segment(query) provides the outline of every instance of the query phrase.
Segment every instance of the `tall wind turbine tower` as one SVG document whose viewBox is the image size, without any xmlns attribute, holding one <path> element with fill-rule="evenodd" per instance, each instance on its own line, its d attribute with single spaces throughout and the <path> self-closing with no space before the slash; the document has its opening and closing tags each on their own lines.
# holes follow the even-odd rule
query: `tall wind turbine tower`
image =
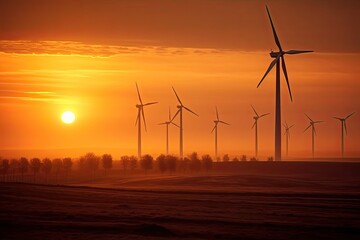
<svg viewBox="0 0 360 240">
<path fill-rule="evenodd" d="M 136 87 L 139 100 L 140 104 L 136 104 L 136 108 L 138 108 L 138 112 L 135 124 L 136 125 L 138 126 L 138 159 L 141 159 L 141 120 L 143 120 L 145 129 L 146 132 L 147 130 L 145 116 L 144 111 L 144 107 L 147 106 L 158 103 L 159 102 L 152 102 L 143 104 L 140 94 L 139 89 L 137 84 L 136 82 Z"/>
<path fill-rule="evenodd" d="M 290 138 L 290 130 L 294 125 L 294 124 L 290 126 L 288 126 L 288 125 L 285 121 L 285 124 L 283 124 L 285 129 L 286 143 L 286 156 L 288 156 L 288 145 Z"/>
<path fill-rule="evenodd" d="M 185 109 L 195 115 L 198 116 L 198 114 L 197 114 L 182 104 L 182 103 L 173 86 L 172 88 L 175 94 L 178 101 L 179 105 L 177 105 L 178 110 L 172 119 L 173 121 L 178 114 L 179 114 L 180 118 L 180 155 L 179 153 L 180 159 L 183 159 L 183 109 Z"/>
<path fill-rule="evenodd" d="M 252 108 L 255 114 L 254 119 L 254 123 L 252 127 L 253 129 L 255 126 L 255 155 L 257 159 L 258 153 L 258 120 L 263 117 L 270 114 L 271 113 L 261 114 L 263 115 L 258 115 L 258 114 L 253 106 L 251 105 Z"/>
<path fill-rule="evenodd" d="M 308 119 L 309 119 L 310 123 L 308 127 L 304 130 L 304 132 L 311 127 L 312 131 L 312 157 L 314 160 L 314 156 L 315 140 L 316 131 L 315 128 L 315 124 L 325 122 L 323 121 L 313 121 L 309 116 L 305 114 Z"/>
<path fill-rule="evenodd" d="M 350 114 L 344 118 L 334 117 L 332 118 L 338 119 L 341 123 L 341 148 L 342 158 L 344 158 L 344 129 L 345 131 L 346 136 L 347 134 L 346 120 L 351 117 L 351 116 L 355 114 L 355 112 L 354 112 Z"/>
<path fill-rule="evenodd" d="M 275 160 L 280 161 L 281 159 L 281 105 L 280 92 L 281 94 L 280 87 L 280 58 L 283 72 L 285 77 L 291 101 L 292 101 L 292 95 L 289 82 L 286 67 L 284 54 L 298 54 L 314 52 L 310 50 L 294 50 L 284 51 L 282 48 L 273 23 L 267 5 L 266 7 L 267 13 L 271 24 L 272 30 L 274 36 L 275 42 L 279 50 L 276 52 L 271 51 L 270 54 L 271 58 L 275 58 L 271 63 L 264 75 L 257 86 L 259 87 L 272 68 L 276 65 L 276 98 L 275 113 L 276 111 L 275 120 Z"/>
<path fill-rule="evenodd" d="M 164 123 L 159 123 L 159 125 L 166 125 L 166 155 L 169 155 L 169 125 L 172 124 L 177 127 L 179 128 L 179 126 L 177 124 L 173 123 L 172 118 L 171 120 L 170 106 L 169 108 L 169 112 L 168 121 L 162 122 Z"/>
<path fill-rule="evenodd" d="M 220 120 L 219 117 L 218 111 L 216 107 L 216 119 L 214 121 L 215 126 L 214 127 L 211 132 L 211 133 L 215 131 L 215 158 L 218 162 L 218 124 L 220 123 L 228 125 L 231 125 L 225 122 Z"/>
</svg>

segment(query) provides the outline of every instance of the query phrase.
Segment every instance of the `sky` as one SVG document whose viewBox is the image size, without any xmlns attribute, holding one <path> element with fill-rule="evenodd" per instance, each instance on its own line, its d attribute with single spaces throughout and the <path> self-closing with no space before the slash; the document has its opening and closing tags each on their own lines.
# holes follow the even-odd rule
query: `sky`
<svg viewBox="0 0 360 240">
<path fill-rule="evenodd" d="M 34 156 L 70 156 L 75 157 L 90 151 L 113 154 L 115 158 L 125 154 L 137 154 L 137 129 L 135 125 L 137 110 L 135 106 L 138 102 L 135 83 L 137 82 L 144 102 L 160 102 L 145 108 L 147 132 L 143 131 L 143 152 L 157 155 L 165 152 L 165 127 L 157 124 L 167 120 L 169 106 L 175 114 L 177 101 L 171 87 L 175 88 L 184 104 L 197 113 L 200 117 L 184 112 L 184 152 L 214 153 L 214 135 L 210 133 L 214 123 L 216 105 L 219 110 L 220 118 L 232 125 L 219 125 L 219 154 L 254 156 L 254 137 L 252 104 L 259 113 L 271 113 L 259 121 L 259 157 L 264 159 L 274 154 L 275 68 L 259 88 L 255 88 L 272 60 L 269 55 L 270 50 L 277 50 L 265 8 L 266 3 L 271 13 L 283 49 L 310 49 L 316 52 L 308 54 L 285 56 L 294 102 L 290 100 L 283 74 L 281 73 L 282 120 L 295 125 L 292 129 L 289 149 L 291 158 L 311 157 L 311 133 L 303 131 L 309 124 L 304 112 L 315 120 L 325 120 L 316 126 L 316 157 L 340 156 L 341 125 L 333 116 L 343 117 L 355 111 L 355 115 L 347 121 L 348 134 L 345 140 L 346 156 L 360 156 L 360 102 L 359 98 L 360 30 L 357 25 L 360 21 L 360 1 L 287 1 L 195 0 L 191 1 L 139 0 L 77 0 L 1 0 L 0 6 L 0 95 L 0 155 L 5 157 Z M 175 127 L 170 129 L 170 153 L 177 154 L 179 150 L 179 132 Z M 73 111 L 77 118 L 73 124 L 67 125 L 61 122 L 61 113 L 67 110 Z"/>
</svg>

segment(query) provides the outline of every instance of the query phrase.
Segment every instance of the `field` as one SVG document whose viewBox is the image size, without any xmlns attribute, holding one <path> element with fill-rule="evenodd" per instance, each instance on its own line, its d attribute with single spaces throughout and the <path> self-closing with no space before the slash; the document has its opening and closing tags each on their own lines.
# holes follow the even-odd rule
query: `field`
<svg viewBox="0 0 360 240">
<path fill-rule="evenodd" d="M 73 180 L 67 185 L 37 185 L 26 183 L 0 183 L 0 220 L 3 229 L 0 233 L 0 239 L 178 239 L 182 238 L 195 239 L 360 239 L 360 163 L 312 163 L 306 162 L 258 163 L 239 163 L 217 164 L 211 172 L 194 175 L 188 174 L 155 174 L 130 176 L 113 173 L 108 177 L 86 182 Z"/>
</svg>

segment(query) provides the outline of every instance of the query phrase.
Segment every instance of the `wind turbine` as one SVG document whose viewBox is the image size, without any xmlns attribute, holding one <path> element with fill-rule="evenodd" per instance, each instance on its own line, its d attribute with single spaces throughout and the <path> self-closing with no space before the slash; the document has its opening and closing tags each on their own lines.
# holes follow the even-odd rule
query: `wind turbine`
<svg viewBox="0 0 360 240">
<path fill-rule="evenodd" d="M 226 124 L 227 125 L 231 125 L 225 122 L 220 120 L 219 117 L 217 107 L 216 108 L 216 120 L 214 120 L 215 125 L 211 132 L 211 133 L 215 131 L 215 159 L 218 160 L 218 141 L 217 137 L 218 129 L 218 123 Z"/>
<path fill-rule="evenodd" d="M 263 115 L 258 115 L 258 114 L 253 106 L 251 105 L 252 108 L 255 114 L 255 116 L 253 117 L 255 121 L 254 122 L 253 126 L 251 127 L 254 128 L 255 126 L 255 155 L 257 159 L 258 153 L 258 120 L 263 117 L 270 114 L 271 113 L 261 114 Z"/>
<path fill-rule="evenodd" d="M 310 120 L 310 124 L 309 125 L 304 131 L 304 132 L 311 127 L 312 129 L 312 156 L 314 160 L 314 148 L 315 144 L 314 140 L 316 139 L 314 139 L 316 134 L 315 125 L 315 124 L 325 122 L 323 121 L 313 121 L 309 116 L 305 114 L 308 119 Z"/>
<path fill-rule="evenodd" d="M 168 121 L 162 122 L 164 123 L 159 123 L 159 125 L 166 125 L 166 154 L 169 155 L 169 125 L 172 124 L 175 126 L 179 128 L 179 126 L 177 124 L 173 123 L 172 118 L 171 120 L 170 106 L 169 108 L 169 112 Z"/>
<path fill-rule="evenodd" d="M 285 121 L 285 125 L 284 123 L 283 125 L 285 129 L 286 141 L 286 156 L 288 156 L 288 143 L 290 139 L 290 129 L 296 124 L 294 124 L 289 127 L 287 123 Z"/>
<path fill-rule="evenodd" d="M 138 158 L 140 161 L 141 157 L 141 118 L 143 119 L 144 123 L 145 131 L 147 131 L 146 123 L 145 118 L 144 109 L 142 109 L 146 106 L 158 103 L 159 102 L 152 102 L 143 104 L 139 91 L 139 89 L 137 84 L 136 82 L 136 87 L 139 100 L 140 104 L 136 104 L 136 108 L 138 108 L 138 112 L 137 117 L 135 124 L 136 125 L 138 125 Z"/>
<path fill-rule="evenodd" d="M 312 50 L 294 50 L 284 51 L 282 48 L 279 40 L 267 6 L 266 7 L 267 13 L 271 24 L 272 30 L 276 44 L 280 51 L 276 52 L 271 51 L 270 54 L 271 58 L 275 58 L 271 63 L 264 75 L 256 87 L 259 87 L 272 68 L 276 65 L 276 105 L 275 110 L 276 108 L 275 123 L 275 160 L 280 161 L 281 159 L 281 112 L 280 89 L 280 58 L 281 60 L 282 68 L 286 81 L 291 100 L 292 102 L 292 95 L 288 78 L 285 61 L 284 54 L 297 54 L 313 52 Z"/>
<path fill-rule="evenodd" d="M 354 112 L 350 114 L 344 118 L 334 117 L 332 117 L 341 121 L 341 144 L 342 158 L 344 158 L 344 128 L 345 130 L 346 136 L 347 134 L 346 120 L 351 117 L 351 116 L 355 114 L 355 112 Z"/>
<path fill-rule="evenodd" d="M 173 90 L 179 103 L 179 105 L 177 105 L 178 110 L 174 116 L 171 121 L 173 121 L 178 114 L 179 114 L 180 118 L 180 159 L 183 159 L 183 115 L 183 108 L 195 115 L 198 116 L 200 116 L 194 112 L 182 104 L 182 103 L 173 86 L 172 88 Z"/>
</svg>

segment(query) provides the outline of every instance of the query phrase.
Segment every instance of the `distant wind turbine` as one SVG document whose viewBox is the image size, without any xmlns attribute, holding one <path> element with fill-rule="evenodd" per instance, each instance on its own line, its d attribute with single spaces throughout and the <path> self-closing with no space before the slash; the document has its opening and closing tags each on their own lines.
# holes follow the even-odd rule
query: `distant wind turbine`
<svg viewBox="0 0 360 240">
<path fill-rule="evenodd" d="M 170 106 L 169 108 L 169 112 L 168 121 L 162 122 L 164 123 L 159 123 L 159 125 L 166 125 L 166 154 L 169 155 L 169 125 L 172 124 L 177 127 L 179 128 L 179 126 L 177 124 L 173 123 L 173 119 L 171 119 Z"/>
<path fill-rule="evenodd" d="M 182 117 L 183 112 L 183 108 L 195 115 L 198 116 L 200 116 L 194 112 L 182 104 L 182 103 L 173 86 L 172 88 L 173 90 L 179 103 L 179 105 L 177 105 L 178 110 L 172 119 L 172 122 L 179 113 L 180 119 L 180 159 L 183 159 L 183 115 Z"/>
<path fill-rule="evenodd" d="M 289 127 L 287 123 L 285 121 L 285 125 L 284 123 L 283 125 L 285 129 L 286 141 L 286 156 L 288 156 L 288 145 L 290 138 L 290 129 L 296 124 L 294 124 Z"/>
<path fill-rule="evenodd" d="M 314 160 L 314 156 L 315 140 L 316 131 L 315 128 L 315 124 L 325 122 L 323 121 L 313 121 L 309 116 L 305 114 L 308 119 L 310 120 L 310 124 L 309 125 L 304 131 L 304 132 L 311 127 L 312 131 L 312 156 Z"/>
<path fill-rule="evenodd" d="M 310 50 L 294 50 L 284 51 L 282 48 L 279 40 L 267 6 L 266 7 L 267 13 L 271 24 L 272 30 L 275 40 L 275 42 L 280 51 L 276 52 L 270 51 L 271 58 L 275 58 L 271 63 L 264 75 L 257 86 L 259 87 L 272 68 L 276 65 L 276 104 L 275 127 L 275 160 L 280 161 L 281 159 L 281 108 L 280 93 L 281 95 L 280 88 L 280 60 L 281 58 L 282 69 L 285 76 L 286 81 L 291 100 L 292 102 L 292 95 L 288 78 L 285 61 L 284 54 L 298 54 L 314 52 Z"/>
<path fill-rule="evenodd" d="M 135 125 L 138 125 L 138 159 L 141 159 L 141 118 L 143 119 L 144 123 L 145 131 L 147 131 L 146 123 L 145 118 L 144 109 L 142 109 L 146 106 L 158 103 L 159 102 L 152 102 L 143 104 L 139 91 L 139 89 L 137 84 L 136 82 L 136 87 L 139 100 L 140 104 L 136 104 L 136 108 L 138 108 L 138 112 L 136 120 Z"/>
<path fill-rule="evenodd" d="M 355 112 L 354 112 L 350 114 L 344 118 L 334 117 L 332 118 L 338 119 L 341 123 L 341 146 L 342 158 L 344 158 L 344 130 L 345 128 L 345 133 L 347 136 L 347 133 L 346 120 L 351 117 L 351 116 L 355 114 Z"/>
<path fill-rule="evenodd" d="M 215 131 L 215 159 L 218 160 L 218 138 L 217 140 L 218 132 L 218 123 L 226 124 L 227 125 L 231 125 L 227 123 L 223 121 L 222 122 L 219 118 L 219 116 L 218 111 L 216 106 L 216 120 L 214 120 L 215 125 L 211 132 L 211 133 Z"/>
<path fill-rule="evenodd" d="M 251 127 L 254 128 L 255 126 L 255 155 L 257 159 L 258 153 L 258 120 L 263 117 L 270 114 L 271 113 L 261 114 L 263 115 L 258 115 L 258 114 L 253 106 L 251 105 L 252 108 L 255 114 L 255 116 L 253 117 L 255 121 L 254 122 L 253 126 Z"/>
</svg>

